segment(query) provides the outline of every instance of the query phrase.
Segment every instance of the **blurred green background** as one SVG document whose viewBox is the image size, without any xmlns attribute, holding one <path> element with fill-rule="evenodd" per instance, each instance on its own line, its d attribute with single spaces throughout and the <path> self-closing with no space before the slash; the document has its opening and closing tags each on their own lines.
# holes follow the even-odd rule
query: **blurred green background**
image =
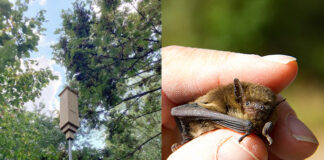
<svg viewBox="0 0 324 160">
<path fill-rule="evenodd" d="M 297 113 L 298 117 L 309 126 L 318 138 L 320 144 L 324 144 L 324 86 L 323 82 L 324 78 L 324 1 L 318 0 L 307 1 L 303 0 L 283 0 L 279 1 L 267 0 L 250 0 L 246 1 L 236 0 L 162 0 L 162 46 L 177 45 L 231 51 L 243 53 L 250 53 L 262 55 L 273 54 L 284 54 L 296 57 L 299 67 L 299 72 L 295 82 L 286 89 L 282 94 L 293 107 Z M 324 159 L 324 148 L 320 145 L 315 154 L 309 159 Z"/>
</svg>

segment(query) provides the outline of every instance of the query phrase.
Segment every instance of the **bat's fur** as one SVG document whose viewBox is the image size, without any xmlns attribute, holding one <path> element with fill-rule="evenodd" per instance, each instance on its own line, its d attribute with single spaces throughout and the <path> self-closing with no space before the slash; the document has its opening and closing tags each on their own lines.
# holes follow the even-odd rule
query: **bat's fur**
<svg viewBox="0 0 324 160">
<path fill-rule="evenodd" d="M 276 95 L 267 87 L 252 83 L 242 82 L 241 83 L 244 92 L 243 99 L 243 106 L 237 102 L 234 92 L 234 85 L 233 83 L 226 86 L 217 88 L 210 91 L 206 94 L 198 98 L 194 101 L 189 103 L 196 103 L 204 108 L 222 113 L 235 117 L 247 120 L 249 120 L 253 123 L 256 133 L 261 133 L 264 125 L 271 117 L 274 124 L 275 118 L 273 112 L 275 108 L 276 102 Z M 250 105 L 245 105 L 247 101 Z"/>
<path fill-rule="evenodd" d="M 265 136 L 271 146 L 272 140 L 268 132 L 270 131 L 276 120 L 276 106 L 281 102 L 276 102 L 276 95 L 267 87 L 257 84 L 245 82 L 241 82 L 235 78 L 234 83 L 221 87 L 214 89 L 210 91 L 206 94 L 189 103 L 196 103 L 200 106 L 209 110 L 214 111 L 225 114 L 252 122 L 253 126 L 253 132 L 259 135 Z M 219 128 L 224 128 L 223 126 L 214 121 L 210 120 L 205 120 L 197 119 L 193 116 L 188 118 L 179 117 L 175 119 L 180 121 L 183 126 L 179 126 L 182 131 L 183 139 L 183 143 L 197 137 L 205 132 Z M 250 133 L 247 133 L 241 140 Z M 268 126 L 264 124 L 269 123 Z"/>
</svg>

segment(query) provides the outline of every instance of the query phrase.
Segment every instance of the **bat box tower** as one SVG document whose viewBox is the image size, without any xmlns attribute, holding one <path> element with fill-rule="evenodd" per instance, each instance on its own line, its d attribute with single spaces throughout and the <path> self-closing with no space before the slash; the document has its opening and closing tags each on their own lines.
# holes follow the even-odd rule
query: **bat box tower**
<svg viewBox="0 0 324 160">
<path fill-rule="evenodd" d="M 79 127 L 80 126 L 79 122 L 78 103 L 78 92 L 74 90 L 69 87 L 67 87 L 59 94 L 60 100 L 60 128 L 62 132 L 66 135 L 66 139 L 69 140 L 73 140 L 74 138 L 74 134 Z"/>
</svg>

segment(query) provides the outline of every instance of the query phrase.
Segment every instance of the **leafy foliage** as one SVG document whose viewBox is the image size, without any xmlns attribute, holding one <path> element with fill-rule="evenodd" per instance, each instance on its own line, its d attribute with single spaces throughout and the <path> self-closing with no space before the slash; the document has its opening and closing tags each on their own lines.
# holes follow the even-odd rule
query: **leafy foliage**
<svg viewBox="0 0 324 160">
<path fill-rule="evenodd" d="M 45 87 L 50 81 L 56 79 L 57 77 L 53 75 L 49 69 L 42 69 L 37 71 L 30 67 L 31 65 L 35 65 L 35 61 L 25 59 L 23 62 L 22 58 L 29 58 L 31 52 L 37 50 L 36 46 L 39 39 L 39 35 L 42 30 L 41 23 L 45 20 L 43 15 L 44 11 L 40 11 L 36 17 L 32 18 L 23 17 L 23 13 L 27 10 L 27 4 L 17 1 L 14 8 L 8 1 L 4 0 L 0 2 L 1 13 L 0 18 L 0 106 L 6 105 L 12 107 L 22 107 L 25 102 L 33 100 L 40 95 L 41 88 Z"/>
<path fill-rule="evenodd" d="M 72 158 L 78 160 L 99 160 L 103 159 L 104 155 L 103 151 L 87 147 L 83 147 L 82 149 L 74 150 L 73 150 L 72 154 L 73 154 Z"/>
<path fill-rule="evenodd" d="M 12 66 L 19 67 L 19 62 L 17 66 L 17 59 L 23 58 L 27 58 L 30 56 L 30 52 L 37 50 L 36 46 L 39 39 L 39 33 L 45 29 L 41 27 L 41 23 L 44 22 L 44 12 L 46 11 L 41 10 L 36 17 L 30 18 L 24 17 L 23 14 L 27 9 L 27 4 L 20 1 L 17 1 L 14 7 L 11 3 L 6 0 L 2 0 L 0 3 L 1 13 L 0 18 L 0 44 L 1 48 L 0 49 L 1 57 L 0 62 L 0 69 L 3 70 L 7 66 Z"/>
<path fill-rule="evenodd" d="M 40 96 L 41 90 L 44 87 L 52 80 L 58 78 L 48 69 L 35 70 L 30 66 L 37 65 L 35 61 L 28 59 L 31 52 L 37 50 L 36 46 L 39 39 L 40 32 L 44 30 L 41 25 L 44 20 L 44 11 L 40 11 L 36 17 L 28 18 L 23 15 L 27 8 L 27 4 L 18 0 L 14 6 L 6 0 L 1 0 L 0 3 L 0 89 L 0 159 L 58 159 L 65 156 L 62 146 L 64 147 L 64 137 L 60 132 L 58 125 L 58 120 L 38 114 L 25 111 L 23 106 L 26 102 L 31 101 Z"/>
<path fill-rule="evenodd" d="M 76 1 L 73 5 L 73 10 L 66 10 L 62 12 L 63 23 L 63 27 L 56 31 L 60 36 L 60 42 L 53 46 L 55 60 L 65 66 L 67 69 L 70 86 L 79 90 L 79 108 L 82 120 L 83 119 L 82 125 L 92 128 L 98 128 L 105 125 L 107 137 L 106 141 L 107 147 L 105 151 L 106 155 L 109 159 L 123 159 L 131 157 L 134 159 L 159 159 L 160 155 L 160 93 L 160 72 L 161 58 L 160 54 L 161 40 L 161 25 L 160 0 L 147 0 L 137 1 L 129 0 L 125 1 L 117 0 L 100 0 L 93 2 L 88 2 Z M 99 13 L 91 9 L 95 3 L 100 9 Z"/>
<path fill-rule="evenodd" d="M 2 106 L 0 113 L 0 128 L 1 126 L 0 133 L 0 159 L 60 159 L 66 156 L 65 149 L 66 143 L 64 135 L 61 132 L 58 126 L 58 118 L 54 119 L 48 116 L 40 115 L 37 113 L 29 112 L 19 109 L 12 109 L 7 106 Z"/>
</svg>

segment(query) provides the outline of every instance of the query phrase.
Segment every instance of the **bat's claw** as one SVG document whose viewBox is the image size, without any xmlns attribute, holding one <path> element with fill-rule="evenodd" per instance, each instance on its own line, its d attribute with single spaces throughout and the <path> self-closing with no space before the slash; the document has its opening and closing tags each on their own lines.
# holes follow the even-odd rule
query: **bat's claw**
<svg viewBox="0 0 324 160">
<path fill-rule="evenodd" d="M 252 122 L 249 122 L 248 128 L 245 134 L 244 136 L 243 134 L 243 136 L 239 138 L 238 142 L 240 143 L 244 138 L 251 134 L 252 130 L 253 130 L 253 126 Z"/>
<path fill-rule="evenodd" d="M 271 137 L 269 135 L 265 135 L 266 139 L 267 138 L 269 145 L 269 146 L 272 145 L 273 141 Z"/>
<path fill-rule="evenodd" d="M 178 144 L 179 143 L 174 143 L 171 147 L 171 151 L 174 152 L 179 149 L 182 145 Z"/>
<path fill-rule="evenodd" d="M 247 132 L 247 133 L 239 138 L 238 142 L 240 143 L 243 139 L 249 135 L 250 135 L 250 132 Z"/>
<path fill-rule="evenodd" d="M 264 126 L 262 130 L 262 135 L 266 137 L 268 141 L 268 142 L 270 146 L 273 142 L 272 138 L 270 137 L 269 133 L 272 129 L 273 128 L 273 124 L 270 120 L 269 122 L 267 122 Z"/>
</svg>

